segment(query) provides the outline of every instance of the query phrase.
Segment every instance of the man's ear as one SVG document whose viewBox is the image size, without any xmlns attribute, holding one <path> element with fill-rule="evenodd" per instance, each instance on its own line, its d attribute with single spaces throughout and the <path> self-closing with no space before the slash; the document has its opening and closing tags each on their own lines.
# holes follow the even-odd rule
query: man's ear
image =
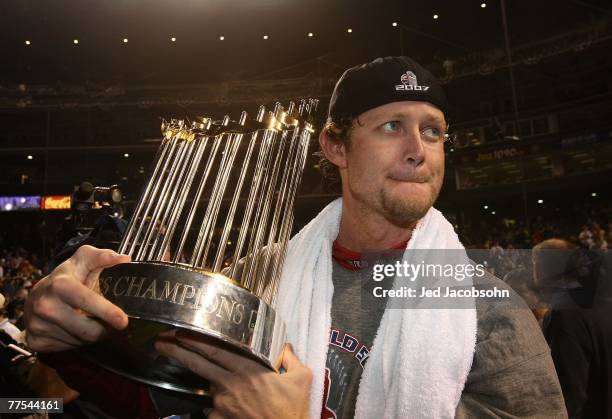
<svg viewBox="0 0 612 419">
<path fill-rule="evenodd" d="M 346 168 L 346 146 L 342 141 L 332 138 L 326 130 L 322 130 L 319 136 L 319 142 L 321 149 L 327 160 L 334 164 L 340 169 Z"/>
</svg>

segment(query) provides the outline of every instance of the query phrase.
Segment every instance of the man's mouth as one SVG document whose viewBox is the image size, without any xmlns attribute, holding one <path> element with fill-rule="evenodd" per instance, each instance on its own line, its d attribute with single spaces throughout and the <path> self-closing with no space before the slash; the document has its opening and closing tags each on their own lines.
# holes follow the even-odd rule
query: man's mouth
<svg viewBox="0 0 612 419">
<path fill-rule="evenodd" d="M 392 180 L 400 182 L 409 183 L 427 183 L 429 179 L 425 178 L 405 177 L 391 176 L 393 177 L 388 177 Z"/>
</svg>

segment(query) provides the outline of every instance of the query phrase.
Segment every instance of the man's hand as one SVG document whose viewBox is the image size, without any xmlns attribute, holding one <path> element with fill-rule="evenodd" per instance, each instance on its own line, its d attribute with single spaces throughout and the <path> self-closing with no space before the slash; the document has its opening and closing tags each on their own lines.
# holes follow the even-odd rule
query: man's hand
<svg viewBox="0 0 612 419">
<path fill-rule="evenodd" d="M 177 342 L 161 341 L 156 342 L 156 348 L 160 353 L 172 358 L 187 368 L 210 382 L 214 408 L 208 415 L 210 419 L 233 418 L 307 418 L 309 414 L 309 396 L 312 379 L 312 372 L 298 360 L 290 345 L 285 346 L 281 365 L 287 372 L 280 374 L 272 371 L 255 361 L 226 350 L 208 344 L 191 334 L 179 332 L 173 333 Z"/>
<path fill-rule="evenodd" d="M 28 297 L 25 307 L 26 344 L 35 351 L 50 352 L 72 349 L 81 345 L 97 341 L 106 329 L 106 323 L 117 330 L 127 327 L 128 317 L 123 311 L 94 290 L 97 286 L 99 274 L 103 269 L 119 263 L 130 262 L 130 256 L 121 255 L 111 250 L 103 250 L 85 245 L 77 250 L 73 256 L 61 264 L 35 286 Z M 87 314 L 94 315 L 97 319 L 88 318 Z"/>
</svg>

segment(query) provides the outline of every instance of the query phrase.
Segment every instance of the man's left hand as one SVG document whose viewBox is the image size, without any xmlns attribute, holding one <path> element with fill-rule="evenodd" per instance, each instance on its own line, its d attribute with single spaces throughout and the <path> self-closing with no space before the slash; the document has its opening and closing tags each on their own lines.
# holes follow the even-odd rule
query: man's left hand
<svg viewBox="0 0 612 419">
<path fill-rule="evenodd" d="M 195 335 L 178 331 L 173 334 L 174 341 L 165 340 L 157 342 L 155 347 L 161 354 L 166 355 L 210 382 L 214 408 L 207 417 L 211 419 L 235 418 L 307 418 L 309 414 L 309 396 L 312 379 L 312 372 L 298 360 L 290 345 L 286 345 L 282 357 L 281 366 L 286 372 L 279 374 L 250 359 L 233 352 L 206 343 Z"/>
</svg>

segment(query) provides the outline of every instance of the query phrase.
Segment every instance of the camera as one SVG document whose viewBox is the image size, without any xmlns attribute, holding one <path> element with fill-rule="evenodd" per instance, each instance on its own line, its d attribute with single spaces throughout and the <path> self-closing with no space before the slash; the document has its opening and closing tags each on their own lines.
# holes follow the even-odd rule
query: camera
<svg viewBox="0 0 612 419">
<path fill-rule="evenodd" d="M 124 214 L 123 201 L 123 195 L 118 185 L 112 185 L 108 187 L 100 186 L 95 186 L 89 182 L 85 181 L 75 187 L 71 197 L 71 215 L 65 220 L 72 224 L 71 233 L 84 234 L 92 231 L 97 221 L 101 216 L 106 215 L 122 218 Z"/>
</svg>

